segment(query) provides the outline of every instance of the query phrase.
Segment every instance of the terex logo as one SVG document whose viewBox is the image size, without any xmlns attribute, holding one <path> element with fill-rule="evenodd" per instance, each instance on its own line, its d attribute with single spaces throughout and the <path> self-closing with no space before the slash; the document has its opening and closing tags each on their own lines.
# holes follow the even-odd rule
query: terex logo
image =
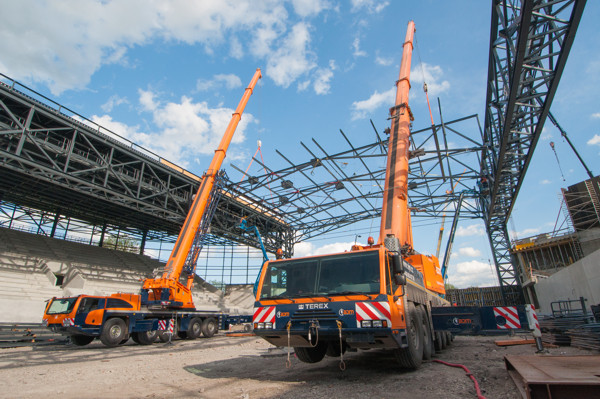
<svg viewBox="0 0 600 399">
<path fill-rule="evenodd" d="M 298 305 L 298 309 L 300 310 L 304 310 L 304 309 L 308 310 L 319 309 L 329 309 L 328 306 L 330 304 L 326 303 L 318 303 L 310 304 L 312 303 L 308 303 L 306 304 L 302 304 Z"/>
</svg>

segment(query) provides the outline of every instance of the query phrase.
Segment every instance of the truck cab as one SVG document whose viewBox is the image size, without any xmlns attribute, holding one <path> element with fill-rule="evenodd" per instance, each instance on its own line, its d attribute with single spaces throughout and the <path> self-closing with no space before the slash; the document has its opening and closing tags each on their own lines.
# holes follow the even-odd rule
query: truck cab
<svg viewBox="0 0 600 399">
<path fill-rule="evenodd" d="M 432 295 L 423 288 L 423 274 L 410 264 L 394 257 L 398 256 L 382 247 L 365 247 L 358 250 L 330 255 L 269 261 L 263 268 L 256 298 L 253 322 L 255 333 L 276 346 L 293 346 L 299 359 L 311 363 L 319 361 L 326 355 L 337 356 L 348 348 L 357 349 L 383 348 L 396 349 L 407 347 L 405 302 L 410 299 L 411 303 L 424 304 L 443 301 L 438 296 Z"/>
<path fill-rule="evenodd" d="M 109 314 L 121 311 L 139 310 L 139 295 L 118 293 L 108 296 L 99 296 L 81 295 L 72 297 L 52 298 L 47 305 L 42 320 L 42 324 L 54 331 L 62 334 L 71 336 L 73 343 L 80 345 L 85 345 L 89 343 L 96 337 L 101 336 L 103 324 Z"/>
</svg>

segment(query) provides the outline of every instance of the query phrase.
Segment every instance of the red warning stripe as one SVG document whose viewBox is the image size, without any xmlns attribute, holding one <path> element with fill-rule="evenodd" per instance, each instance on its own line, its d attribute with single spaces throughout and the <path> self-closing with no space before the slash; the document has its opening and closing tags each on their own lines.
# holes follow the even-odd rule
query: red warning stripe
<svg viewBox="0 0 600 399">
<path fill-rule="evenodd" d="M 497 320 L 497 329 L 520 329 L 521 325 L 518 313 L 516 307 L 513 306 L 509 307 L 494 307 L 493 309 L 495 317 L 499 317 L 499 316 L 505 320 L 505 324 L 500 323 L 499 324 Z"/>
</svg>

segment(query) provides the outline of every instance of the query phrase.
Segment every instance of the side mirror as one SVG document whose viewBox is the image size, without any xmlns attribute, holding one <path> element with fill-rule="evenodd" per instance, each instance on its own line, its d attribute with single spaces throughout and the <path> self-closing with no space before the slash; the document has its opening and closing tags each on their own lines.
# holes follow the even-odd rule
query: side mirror
<svg viewBox="0 0 600 399">
<path fill-rule="evenodd" d="M 395 274 L 394 276 L 394 280 L 396 284 L 402 286 L 406 285 L 406 278 L 404 275 L 400 274 Z"/>
<path fill-rule="evenodd" d="M 393 274 L 403 274 L 404 272 L 404 267 L 402 261 L 401 263 L 400 255 L 396 254 L 392 255 L 391 254 L 392 266 L 392 270 Z"/>
</svg>

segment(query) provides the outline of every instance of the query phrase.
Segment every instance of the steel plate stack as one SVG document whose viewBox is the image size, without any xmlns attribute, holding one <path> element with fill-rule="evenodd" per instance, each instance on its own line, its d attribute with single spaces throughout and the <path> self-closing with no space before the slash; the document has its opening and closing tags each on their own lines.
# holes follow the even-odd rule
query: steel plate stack
<svg viewBox="0 0 600 399">
<path fill-rule="evenodd" d="M 576 328 L 568 330 L 566 333 L 570 337 L 571 341 L 571 345 L 579 348 L 586 349 L 596 350 L 600 351 L 600 323 L 593 323 L 591 324 L 582 325 Z"/>
</svg>

